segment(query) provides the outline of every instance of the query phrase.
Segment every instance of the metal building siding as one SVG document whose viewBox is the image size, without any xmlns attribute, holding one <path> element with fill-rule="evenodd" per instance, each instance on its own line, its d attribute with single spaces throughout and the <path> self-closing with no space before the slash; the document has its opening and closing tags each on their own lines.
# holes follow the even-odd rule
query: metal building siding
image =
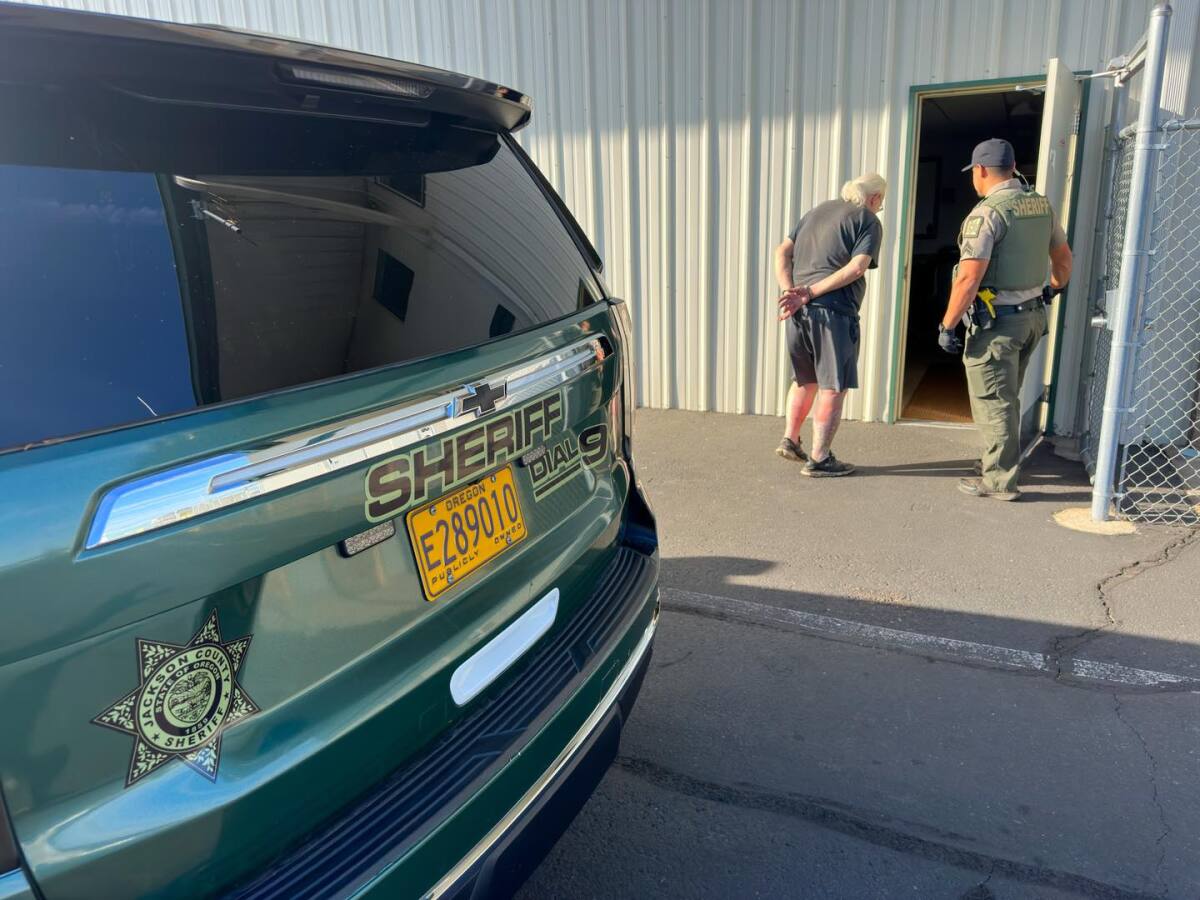
<svg viewBox="0 0 1200 900">
<path fill-rule="evenodd" d="M 781 413 L 790 371 L 773 308 L 772 250 L 807 207 L 836 195 L 843 181 L 863 171 L 880 171 L 892 186 L 883 215 L 886 247 L 877 270 L 870 272 L 862 322 L 861 390 L 852 392 L 847 411 L 854 418 L 877 419 L 886 415 L 892 366 L 896 278 L 902 264 L 898 237 L 910 85 L 1037 75 L 1055 55 L 1075 69 L 1097 69 L 1134 43 L 1145 27 L 1149 0 L 744 0 L 131 0 L 54 0 L 55 5 L 192 22 L 212 22 L 354 48 L 479 75 L 512 85 L 534 96 L 534 118 L 520 139 L 570 205 L 606 260 L 606 279 L 615 293 L 630 299 L 637 328 L 641 402 L 649 406 L 773 414 Z M 1083 178 L 1080 189 L 1095 192 L 1094 179 Z"/>
</svg>

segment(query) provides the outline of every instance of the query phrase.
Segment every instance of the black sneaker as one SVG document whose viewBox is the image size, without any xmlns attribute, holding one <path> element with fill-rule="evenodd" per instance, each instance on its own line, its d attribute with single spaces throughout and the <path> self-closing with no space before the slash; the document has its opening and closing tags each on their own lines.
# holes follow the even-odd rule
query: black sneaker
<svg viewBox="0 0 1200 900">
<path fill-rule="evenodd" d="M 808 457 L 798 442 L 793 442 L 790 438 L 784 437 L 775 452 L 780 457 L 786 460 L 797 462 L 804 462 L 808 460 Z"/>
<path fill-rule="evenodd" d="M 802 470 L 802 474 L 809 477 L 839 477 L 849 475 L 855 471 L 855 466 L 839 461 L 831 451 L 825 459 L 818 462 L 810 459 Z"/>
</svg>

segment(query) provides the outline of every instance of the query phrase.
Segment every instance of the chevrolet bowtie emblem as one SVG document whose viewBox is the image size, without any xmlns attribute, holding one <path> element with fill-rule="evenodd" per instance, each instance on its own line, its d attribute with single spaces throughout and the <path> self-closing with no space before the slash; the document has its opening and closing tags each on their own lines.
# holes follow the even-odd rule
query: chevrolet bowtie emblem
<svg viewBox="0 0 1200 900">
<path fill-rule="evenodd" d="M 472 385 L 466 385 L 465 388 L 468 392 L 468 396 L 458 400 L 458 413 L 463 414 L 473 412 L 476 418 L 495 411 L 497 402 L 506 397 L 507 391 L 506 383 L 493 387 L 486 382 L 479 382 Z"/>
</svg>

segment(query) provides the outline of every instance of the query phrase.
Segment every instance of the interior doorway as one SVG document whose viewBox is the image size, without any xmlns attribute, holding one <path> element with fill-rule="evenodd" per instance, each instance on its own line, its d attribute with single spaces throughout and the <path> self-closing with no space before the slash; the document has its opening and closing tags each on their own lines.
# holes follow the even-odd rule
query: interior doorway
<svg viewBox="0 0 1200 900">
<path fill-rule="evenodd" d="M 959 171 L 969 163 L 974 144 L 991 137 L 1001 137 L 1013 144 L 1018 170 L 1033 184 L 1036 178 L 1045 98 L 1044 87 L 1007 88 L 991 91 L 923 96 L 918 99 L 919 129 L 915 150 L 916 165 L 908 261 L 908 296 L 899 409 L 901 419 L 968 424 L 972 420 L 961 359 L 941 352 L 936 343 L 937 326 L 945 310 L 958 253 L 957 240 L 959 226 L 976 201 L 969 172 Z"/>
</svg>

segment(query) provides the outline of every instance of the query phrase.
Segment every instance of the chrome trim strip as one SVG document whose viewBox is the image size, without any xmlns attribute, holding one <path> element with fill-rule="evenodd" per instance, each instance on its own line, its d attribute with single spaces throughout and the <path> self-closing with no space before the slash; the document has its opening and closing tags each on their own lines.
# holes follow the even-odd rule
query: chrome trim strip
<svg viewBox="0 0 1200 900">
<path fill-rule="evenodd" d="M 247 464 L 214 477 L 211 486 L 214 493 L 286 472 L 303 473 L 312 465 L 331 459 L 341 460 L 343 465 L 368 459 L 367 450 L 394 438 L 447 419 L 455 395 L 446 394 L 429 401 L 353 423 L 323 434 L 304 436 L 246 456 Z M 356 459 L 354 451 L 361 451 Z"/>
<path fill-rule="evenodd" d="M 23 870 L 17 868 L 0 874 L 0 900 L 31 900 L 36 896 L 33 892 L 29 882 Z"/>
<path fill-rule="evenodd" d="M 554 588 L 455 669 L 450 680 L 450 692 L 455 703 L 461 708 L 486 688 L 524 654 L 548 631 L 555 621 L 560 593 L 558 588 Z"/>
<path fill-rule="evenodd" d="M 382 456 L 472 422 L 481 416 L 473 411 L 463 411 L 462 402 L 475 394 L 475 386 L 485 382 L 494 387 L 505 385 L 505 394 L 484 415 L 510 407 L 573 380 L 600 363 L 600 340 L 588 338 L 524 364 L 491 373 L 469 385 L 393 409 L 298 433 L 256 448 L 221 454 L 117 485 L 102 496 L 87 534 L 85 549 L 93 549 L 272 493 Z"/>
<path fill-rule="evenodd" d="M 657 626 L 659 613 L 656 608 L 654 615 L 627 662 L 604 696 L 572 738 L 538 780 L 470 852 L 423 896 L 423 900 L 436 900 L 446 894 L 504 835 L 508 830 L 541 795 L 570 761 L 599 725 L 635 673 L 649 647 Z"/>
</svg>

